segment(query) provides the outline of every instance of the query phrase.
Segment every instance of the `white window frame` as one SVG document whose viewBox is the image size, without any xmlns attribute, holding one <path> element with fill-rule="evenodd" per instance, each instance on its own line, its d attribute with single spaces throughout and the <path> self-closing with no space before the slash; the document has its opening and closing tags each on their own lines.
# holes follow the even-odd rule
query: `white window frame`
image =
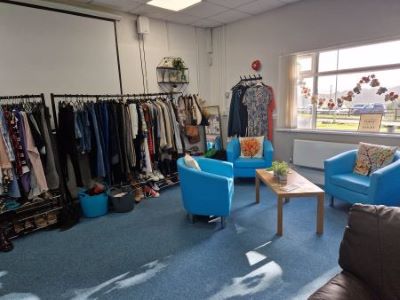
<svg viewBox="0 0 400 300">
<path fill-rule="evenodd" d="M 312 67 L 310 71 L 299 71 L 299 81 L 301 81 L 305 78 L 313 78 L 313 88 L 312 95 L 318 95 L 318 78 L 321 76 L 328 76 L 337 75 L 336 79 L 336 84 L 337 80 L 338 75 L 348 74 L 355 73 L 374 73 L 372 72 L 400 69 L 400 63 L 392 64 L 380 65 L 376 65 L 365 67 L 352 68 L 344 69 L 338 69 L 339 61 L 339 51 L 348 48 L 352 48 L 361 46 L 372 45 L 380 42 L 373 43 L 354 45 L 350 47 L 342 47 L 334 49 L 328 50 L 323 50 L 300 54 L 299 53 L 298 57 L 306 57 L 308 56 L 312 58 Z M 328 51 L 337 51 L 337 66 L 336 70 L 330 71 L 326 71 L 318 72 L 319 62 L 319 56 L 321 52 L 325 52 Z M 315 131 L 319 131 L 323 132 L 327 130 L 317 128 L 317 111 L 312 110 L 312 125 L 311 129 Z M 331 130 L 339 133 L 345 131 L 339 130 Z M 336 85 L 335 94 L 335 98 L 336 100 L 337 88 L 337 84 Z M 353 131 L 349 130 L 349 132 L 356 132 L 358 131 Z M 392 41 L 400 40 L 396 39 Z"/>
</svg>

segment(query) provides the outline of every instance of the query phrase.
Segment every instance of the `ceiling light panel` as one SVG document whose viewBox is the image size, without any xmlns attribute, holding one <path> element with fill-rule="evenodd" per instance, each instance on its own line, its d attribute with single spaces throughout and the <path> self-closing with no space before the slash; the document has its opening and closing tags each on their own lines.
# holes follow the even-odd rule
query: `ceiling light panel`
<svg viewBox="0 0 400 300">
<path fill-rule="evenodd" d="M 153 0 L 148 2 L 147 3 L 147 4 L 169 10 L 175 11 L 179 11 L 196 4 L 201 2 L 203 0 Z"/>
</svg>

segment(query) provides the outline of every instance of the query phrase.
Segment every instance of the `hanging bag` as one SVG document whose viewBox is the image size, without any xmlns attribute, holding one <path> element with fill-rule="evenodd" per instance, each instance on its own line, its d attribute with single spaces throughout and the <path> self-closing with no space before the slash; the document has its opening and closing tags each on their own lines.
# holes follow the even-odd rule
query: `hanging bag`
<svg viewBox="0 0 400 300">
<path fill-rule="evenodd" d="M 196 108 L 194 103 L 193 98 L 194 97 L 190 96 L 188 98 L 188 108 L 190 116 L 191 122 L 190 124 L 193 125 L 197 125 L 197 119 Z"/>
<path fill-rule="evenodd" d="M 185 135 L 186 135 L 188 139 L 190 144 L 194 144 L 200 142 L 200 136 L 199 129 L 197 125 L 186 125 L 185 128 Z"/>
<path fill-rule="evenodd" d="M 197 125 L 206 126 L 210 125 L 202 110 L 199 104 L 199 102 L 196 95 L 193 95 L 194 102 L 193 106 L 195 107 L 196 113 L 196 117 Z"/>
</svg>

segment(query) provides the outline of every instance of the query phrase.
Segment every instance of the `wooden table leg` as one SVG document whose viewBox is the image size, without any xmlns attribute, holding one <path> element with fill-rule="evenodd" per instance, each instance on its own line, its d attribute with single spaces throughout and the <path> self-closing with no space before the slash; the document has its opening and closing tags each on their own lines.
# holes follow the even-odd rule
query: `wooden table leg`
<svg viewBox="0 0 400 300">
<path fill-rule="evenodd" d="M 255 179 L 256 195 L 256 203 L 259 203 L 260 201 L 260 197 L 259 193 L 260 187 L 260 180 L 257 174 Z"/>
<path fill-rule="evenodd" d="M 277 234 L 278 236 L 282 236 L 283 234 L 283 206 L 284 198 L 280 196 L 278 196 L 277 219 Z"/>
<path fill-rule="evenodd" d="M 320 194 L 319 196 L 318 194 L 317 205 L 317 234 L 323 234 L 324 226 L 324 194 Z"/>
</svg>

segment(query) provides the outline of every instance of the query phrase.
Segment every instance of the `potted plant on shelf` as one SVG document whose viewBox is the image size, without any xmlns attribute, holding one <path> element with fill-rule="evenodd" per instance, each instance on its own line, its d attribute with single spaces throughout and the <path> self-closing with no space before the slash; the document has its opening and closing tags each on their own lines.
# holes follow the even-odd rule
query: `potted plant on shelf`
<svg viewBox="0 0 400 300">
<path fill-rule="evenodd" d="M 173 59 L 173 67 L 176 69 L 177 73 L 177 81 L 185 82 L 186 81 L 185 68 L 184 62 L 182 58 L 178 57 Z"/>
</svg>

